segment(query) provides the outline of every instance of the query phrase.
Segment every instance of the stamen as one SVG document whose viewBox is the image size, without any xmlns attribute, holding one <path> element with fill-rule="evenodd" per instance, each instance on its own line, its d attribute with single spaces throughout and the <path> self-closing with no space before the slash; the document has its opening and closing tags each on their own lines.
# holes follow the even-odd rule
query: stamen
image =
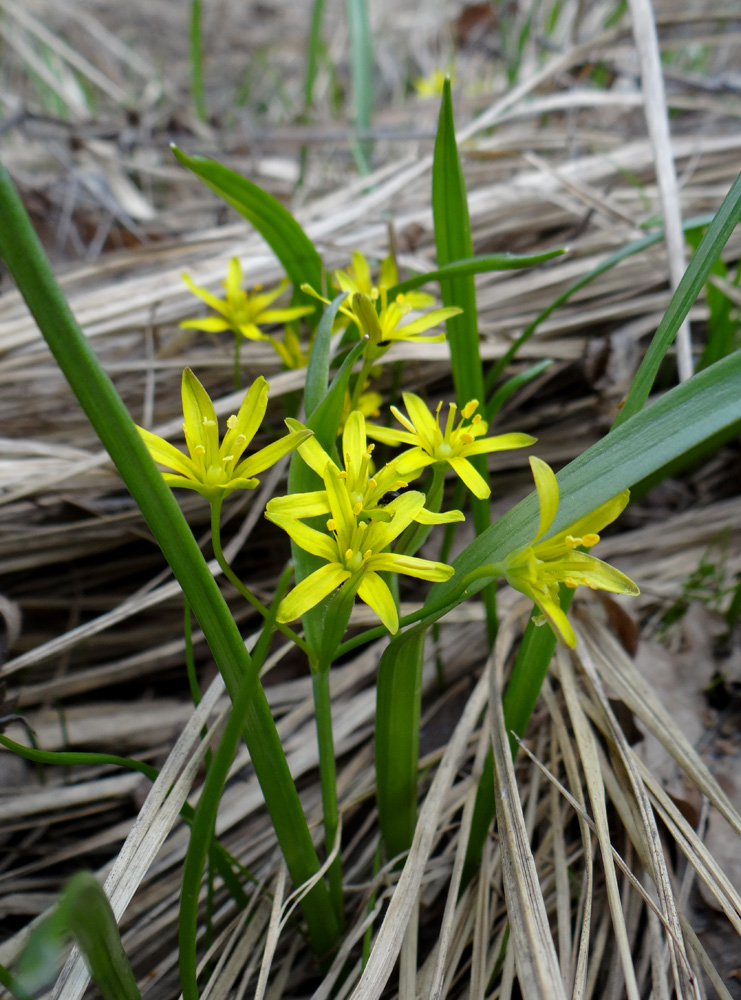
<svg viewBox="0 0 741 1000">
<path fill-rule="evenodd" d="M 465 419 L 469 419 L 472 417 L 479 405 L 478 400 L 472 399 L 474 400 L 469 401 L 462 410 L 462 417 Z M 477 419 L 481 419 L 480 415 Z"/>
<path fill-rule="evenodd" d="M 468 431 L 464 431 L 459 434 L 459 441 L 464 444 L 469 444 L 475 441 L 475 437 Z"/>
<path fill-rule="evenodd" d="M 335 519 L 331 518 L 326 522 L 326 526 L 328 530 L 334 532 L 336 529 L 336 524 Z"/>
<path fill-rule="evenodd" d="M 585 547 L 591 547 L 597 544 L 600 540 L 599 534 L 593 533 L 588 533 L 583 536 L 582 543 Z"/>
<path fill-rule="evenodd" d="M 457 410 L 457 405 L 454 403 L 449 403 L 449 410 L 444 433 L 444 441 L 449 442 L 453 427 Z"/>
<path fill-rule="evenodd" d="M 205 447 L 201 444 L 197 444 L 194 449 L 194 454 L 199 457 L 204 455 L 206 451 Z"/>
<path fill-rule="evenodd" d="M 237 415 L 231 415 L 227 420 L 227 427 L 231 430 L 236 426 L 237 422 Z"/>
</svg>

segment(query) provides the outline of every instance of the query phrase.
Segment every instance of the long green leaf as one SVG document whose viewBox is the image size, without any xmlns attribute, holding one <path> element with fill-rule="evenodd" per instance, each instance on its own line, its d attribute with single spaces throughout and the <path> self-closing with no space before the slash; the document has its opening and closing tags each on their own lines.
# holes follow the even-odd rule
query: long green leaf
<svg viewBox="0 0 741 1000">
<path fill-rule="evenodd" d="M 388 859 L 392 858 L 411 848 L 417 817 L 417 780 L 423 659 L 426 627 L 416 626 L 391 641 L 381 657 L 378 670 L 375 751 L 379 821 Z"/>
<path fill-rule="evenodd" d="M 613 426 L 618 427 L 640 410 L 644 406 L 653 386 L 659 367 L 678 330 L 698 296 L 723 248 L 735 227 L 741 219 L 741 174 L 739 174 L 710 225 L 681 280 L 674 294 L 634 379 L 629 393 Z"/>
<path fill-rule="evenodd" d="M 46 984 L 63 957 L 67 941 L 72 937 L 84 955 L 92 977 L 105 1000 L 140 1000 L 140 995 L 133 972 L 124 951 L 116 920 L 104 890 L 91 873 L 81 872 L 72 877 L 66 885 L 53 912 L 32 931 L 15 973 L 16 980 L 26 993 L 33 993 Z"/>
<path fill-rule="evenodd" d="M 413 290 L 430 282 L 449 278 L 464 277 L 475 274 L 531 267 L 548 261 L 564 254 L 565 250 L 561 248 L 536 254 L 522 255 L 508 253 L 479 255 L 460 260 L 456 260 L 436 270 L 417 274 L 391 287 L 388 291 L 389 301 L 399 294 Z"/>
<path fill-rule="evenodd" d="M 236 699 L 251 668 L 251 659 L 227 605 L 169 487 L 164 482 L 123 403 L 74 318 L 29 219 L 6 171 L 0 168 L 0 252 L 62 371 L 139 507 L 196 616 L 232 699 Z M 290 874 L 296 885 L 302 884 L 315 874 L 320 865 L 263 689 L 258 683 L 244 735 Z M 333 947 L 339 933 L 325 883 L 320 881 L 301 902 L 315 950 L 322 953 Z"/>
<path fill-rule="evenodd" d="M 432 172 L 432 203 L 438 263 L 443 266 L 474 258 L 466 188 L 457 147 L 450 83 L 448 78 L 444 85 L 434 152 Z M 480 356 L 475 285 L 472 273 L 457 273 L 455 277 L 440 279 L 441 295 L 445 306 L 458 306 L 462 312 L 446 321 L 455 391 L 460 407 L 472 400 L 484 401 L 483 371 Z M 471 507 L 476 534 L 483 532 L 491 524 L 491 513 L 488 499 L 472 498 Z M 497 628 L 496 591 L 490 586 L 484 595 L 488 638 L 493 644 Z M 480 455 L 469 459 L 485 482 L 489 482 L 486 456 Z"/>
<path fill-rule="evenodd" d="M 304 86 L 304 104 L 307 111 L 313 106 L 313 91 L 318 69 L 319 57 L 322 46 L 321 32 L 325 0 L 314 0 L 309 37 L 307 43 L 307 62 Z"/>
<path fill-rule="evenodd" d="M 346 0 L 349 36 L 350 40 L 350 57 L 353 93 L 354 121 L 356 129 L 369 130 L 372 122 L 373 98 L 373 47 L 367 8 L 365 0 Z M 372 148 L 370 141 L 366 139 L 356 144 L 360 168 L 363 173 L 368 172 L 368 161 Z"/>
<path fill-rule="evenodd" d="M 306 376 L 304 399 L 304 406 L 306 415 L 309 419 L 318 407 L 327 392 L 329 380 L 331 339 L 333 325 L 339 308 L 348 293 L 341 293 L 332 302 L 324 312 L 318 327 L 312 344 Z"/>
<path fill-rule="evenodd" d="M 323 269 L 321 258 L 313 244 L 289 211 L 275 198 L 250 181 L 215 161 L 201 156 L 190 156 L 184 153 L 173 144 L 171 148 L 176 158 L 253 225 L 261 234 L 281 262 L 294 286 L 294 300 L 314 305 L 316 301 L 300 291 L 301 283 L 307 283 L 317 290 L 321 289 Z"/>
</svg>

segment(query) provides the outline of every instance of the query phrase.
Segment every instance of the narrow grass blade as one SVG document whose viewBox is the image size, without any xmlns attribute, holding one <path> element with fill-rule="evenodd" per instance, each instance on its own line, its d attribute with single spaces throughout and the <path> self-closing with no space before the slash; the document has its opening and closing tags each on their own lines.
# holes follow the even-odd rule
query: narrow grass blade
<svg viewBox="0 0 741 1000">
<path fill-rule="evenodd" d="M 348 29 L 350 38 L 350 54 L 353 94 L 354 124 L 358 130 L 369 130 L 372 122 L 373 98 L 373 47 L 366 0 L 347 0 Z M 369 168 L 368 161 L 372 151 L 371 142 L 366 139 L 357 144 L 361 172 L 368 172 Z"/>
<path fill-rule="evenodd" d="M 444 85 L 432 169 L 432 203 L 438 263 L 443 266 L 474 257 L 465 184 L 456 142 L 450 83 L 449 78 Z M 455 391 L 461 408 L 471 400 L 484 401 L 483 371 L 480 357 L 475 286 L 472 272 L 440 280 L 441 295 L 445 306 L 458 306 L 462 312 L 446 321 Z M 489 500 L 471 499 L 472 515 L 477 534 L 483 532 L 491 523 Z M 496 591 L 490 587 L 485 594 L 487 629 L 490 642 L 495 638 L 497 626 Z M 469 459 L 485 482 L 489 481 L 486 458 L 482 455 Z"/>
<path fill-rule="evenodd" d="M 307 62 L 304 86 L 304 101 L 305 111 L 313 107 L 313 94 L 318 68 L 319 58 L 322 47 L 322 40 L 321 33 L 323 16 L 325 5 L 325 0 L 314 0 L 309 37 L 307 43 Z"/>
<path fill-rule="evenodd" d="M 207 112 L 205 98 L 203 65 L 202 0 L 191 0 L 190 38 L 191 88 L 196 114 L 201 121 L 207 121 Z"/>
<path fill-rule="evenodd" d="M 378 814 L 382 835 L 388 859 L 395 857 L 411 848 L 417 817 L 417 781 L 422 672 L 426 627 L 418 625 L 392 640 L 382 655 L 378 668 L 375 746 Z"/>
<path fill-rule="evenodd" d="M 261 234 L 281 262 L 294 286 L 294 300 L 314 305 L 316 301 L 300 291 L 301 283 L 307 283 L 317 290 L 322 287 L 322 261 L 315 247 L 291 213 L 272 196 L 239 174 L 208 158 L 187 155 L 172 144 L 173 152 L 179 162 L 189 169 L 217 194 L 252 224 Z"/>
<path fill-rule="evenodd" d="M 203 555 L 177 503 L 150 456 L 126 408 L 73 317 L 32 226 L 6 171 L 0 169 L 0 252 L 54 356 L 144 517 L 194 612 L 233 700 L 238 697 L 244 677 L 250 674 L 251 660 L 232 616 Z M 319 870 L 319 862 L 264 692 L 258 683 L 243 732 L 293 881 L 300 886 Z M 320 881 L 301 903 L 315 949 L 322 952 L 332 947 L 339 933 L 325 883 Z"/>
<path fill-rule="evenodd" d="M 430 282 L 448 278 L 464 277 L 474 274 L 516 269 L 534 266 L 562 255 L 566 252 L 563 248 L 536 254 L 522 255 L 506 253 L 498 254 L 477 255 L 464 259 L 453 261 L 435 270 L 414 275 L 391 287 L 388 292 L 389 301 L 399 294 L 413 290 Z"/>
<path fill-rule="evenodd" d="M 682 322 L 697 298 L 724 246 L 741 217 L 741 173 L 732 186 L 704 236 L 673 296 L 637 373 L 633 380 L 630 391 L 613 426 L 618 427 L 639 411 L 646 403 L 660 365 Z"/>
<path fill-rule="evenodd" d="M 525 370 L 520 372 L 506 381 L 494 394 L 487 403 L 485 409 L 486 419 L 491 422 L 508 399 L 519 389 L 548 369 L 553 364 L 553 359 L 543 359 Z"/>
<path fill-rule="evenodd" d="M 331 337 L 333 325 L 339 308 L 348 293 L 342 293 L 336 297 L 324 312 L 318 327 L 312 344 L 306 376 L 304 399 L 304 405 L 306 416 L 310 419 L 318 407 L 327 391 L 329 381 Z"/>
<path fill-rule="evenodd" d="M 71 878 L 65 887 L 54 911 L 33 930 L 15 973 L 15 978 L 25 992 L 32 993 L 47 984 L 65 953 L 68 940 L 73 938 L 85 957 L 93 979 L 105 1000 L 140 1000 L 140 995 L 132 969 L 125 954 L 114 915 L 104 890 L 91 873 L 81 872 Z"/>
</svg>

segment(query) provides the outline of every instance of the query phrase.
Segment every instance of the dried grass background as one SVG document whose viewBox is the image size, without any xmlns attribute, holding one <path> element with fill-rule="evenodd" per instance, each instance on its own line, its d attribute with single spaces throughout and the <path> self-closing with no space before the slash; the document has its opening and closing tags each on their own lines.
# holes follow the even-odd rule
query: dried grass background
<svg viewBox="0 0 741 1000">
<path fill-rule="evenodd" d="M 567 2 L 551 34 L 540 6 L 511 87 L 506 39 L 531 11 L 530 5 L 371 3 L 377 88 L 372 175 L 359 178 L 349 145 L 349 62 L 344 4 L 329 2 L 325 21 L 328 58 L 318 77 L 316 114 L 302 120 L 302 82 L 310 4 L 204 4 L 208 124 L 195 119 L 189 96 L 187 4 L 0 0 L 2 153 L 53 259 L 75 314 L 136 420 L 179 441 L 181 368 L 193 366 L 226 417 L 239 401 L 231 389 L 231 344 L 177 327 L 199 310 L 180 273 L 215 290 L 236 253 L 250 283 L 278 281 L 278 265 L 259 236 L 174 163 L 167 142 L 221 159 L 288 202 L 330 266 L 346 266 L 353 248 L 380 259 L 393 240 L 402 269 L 434 267 L 429 168 L 438 101 L 419 101 L 408 81 L 456 59 L 456 108 L 476 252 L 530 252 L 567 245 L 569 254 L 541 268 L 478 278 L 482 355 L 495 360 L 541 309 L 661 212 L 661 158 L 650 134 L 630 18 L 610 23 L 616 4 Z M 236 758 L 218 822 L 219 837 L 258 880 L 250 910 L 240 913 L 218 884 L 206 996 L 510 997 L 526 980 L 525 960 L 502 948 L 508 920 L 535 921 L 525 932 L 556 942 L 552 997 L 741 996 L 739 638 L 717 647 L 728 593 L 741 569 L 739 445 L 732 441 L 636 501 L 599 551 L 640 583 L 642 597 L 627 604 L 587 597 L 575 602 L 578 652 L 556 659 L 514 770 L 508 768 L 498 693 L 528 608 L 503 589 L 501 641 L 487 660 L 481 606 L 474 601 L 448 615 L 426 667 L 418 835 L 402 875 L 389 864 L 374 878 L 373 683 L 381 645 L 369 647 L 333 672 L 349 930 L 346 949 L 324 979 L 292 923 L 278 925 L 290 891 L 245 751 Z M 194 640 L 205 699 L 194 712 L 185 678 L 180 591 L 6 277 L 0 299 L 0 554 L 6 627 L 0 662 L 10 712 L 23 713 L 43 749 L 78 748 L 138 756 L 163 768 L 158 784 L 107 768 L 41 769 L 0 752 L 0 964 L 12 964 L 32 922 L 52 904 L 65 877 L 84 866 L 106 881 L 144 997 L 178 996 L 176 937 L 179 879 L 188 834 L 177 816 L 182 800 L 197 801 L 204 750 L 201 727 L 217 738 L 227 699 L 201 636 Z M 537 434 L 537 454 L 559 468 L 603 435 L 671 295 L 668 251 L 659 245 L 611 269 L 554 312 L 520 353 L 512 371 L 545 357 L 554 364 L 504 409 L 499 427 Z M 687 218 L 716 209 L 739 170 L 740 17 L 687 0 L 653 5 L 662 49 L 678 193 L 670 209 Z M 309 818 L 322 838 L 310 680 L 294 653 L 278 645 L 264 681 Z M 226 503 L 228 555 L 259 595 L 269 595 L 288 548 L 261 514 L 268 496 L 286 487 L 280 468 L 255 492 Z M 457 900 L 457 883 L 478 771 L 492 741 L 501 761 L 498 792 L 507 798 L 477 879 Z M 404 360 L 403 383 L 435 401 L 452 393 L 446 344 L 420 351 L 399 344 L 387 359 Z M 280 397 L 302 385 L 302 373 L 282 373 L 269 347 L 248 343 L 243 351 L 246 379 L 263 372 L 271 379 L 270 427 L 281 425 Z M 525 455 L 495 456 L 495 514 L 531 490 Z M 54 991 L 66 1000 L 83 995 L 86 974 L 73 958 Z M 198 497 L 179 497 L 207 551 L 207 507 Z M 661 628 L 662 615 L 684 600 L 701 564 L 711 566 L 674 626 Z M 226 585 L 225 593 L 249 643 L 260 625 Z M 703 693 L 716 670 L 725 675 L 725 704 L 710 704 Z M 689 316 L 697 344 L 703 340 L 708 309 L 701 299 Z M 369 925 L 378 938 L 361 982 L 361 936 Z M 735 268 L 741 237 L 733 236 L 723 256 Z M 381 384 L 390 392 L 393 367 L 389 362 Z"/>
</svg>

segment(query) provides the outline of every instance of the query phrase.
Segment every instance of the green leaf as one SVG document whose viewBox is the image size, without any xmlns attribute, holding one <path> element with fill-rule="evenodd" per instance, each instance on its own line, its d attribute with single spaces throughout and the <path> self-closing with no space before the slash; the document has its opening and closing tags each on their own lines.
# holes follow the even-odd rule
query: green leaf
<svg viewBox="0 0 741 1000">
<path fill-rule="evenodd" d="M 171 148 L 177 159 L 253 225 L 260 233 L 277 256 L 294 286 L 294 301 L 315 305 L 315 300 L 300 291 L 301 283 L 307 283 L 318 290 L 322 287 L 323 264 L 317 250 L 304 231 L 288 210 L 275 198 L 244 177 L 213 160 L 200 156 L 188 156 L 171 143 Z"/>
<path fill-rule="evenodd" d="M 679 328 L 698 296 L 723 248 L 741 217 L 741 174 L 739 174 L 715 216 L 684 274 L 673 296 L 632 383 L 630 391 L 613 426 L 618 427 L 640 410 L 646 403 L 660 365 Z"/>
<path fill-rule="evenodd" d="M 365 346 L 365 340 L 356 343 L 344 360 L 325 394 L 307 422 L 307 426 L 314 430 L 316 437 L 329 454 L 335 454 L 337 434 L 341 419 L 343 405 L 353 366 L 362 354 Z"/>
<path fill-rule="evenodd" d="M 373 46 L 367 8 L 365 0 L 347 0 L 348 29 L 350 44 L 350 60 L 353 92 L 354 122 L 356 129 L 367 130 L 371 128 L 373 105 Z M 358 165 L 361 172 L 365 173 L 369 171 L 368 161 L 372 147 L 370 141 L 366 139 L 355 144 L 355 151 L 359 161 Z"/>
<path fill-rule="evenodd" d="M 448 78 L 444 85 L 432 166 L 432 203 L 438 263 L 443 266 L 474 258 L 465 182 L 457 149 L 450 83 Z M 465 273 L 440 280 L 441 295 L 445 306 L 456 306 L 462 309 L 461 313 L 447 320 L 446 324 L 456 396 L 461 407 L 473 400 L 484 401 L 484 380 L 479 348 L 476 296 L 473 273 Z M 471 506 L 475 530 L 478 535 L 491 524 L 490 501 L 472 498 Z M 497 629 L 496 592 L 491 586 L 484 595 L 489 642 L 493 643 Z M 469 459 L 487 484 L 489 479 L 486 455 L 479 455 Z"/>
<path fill-rule="evenodd" d="M 190 41 L 191 76 L 191 90 L 197 116 L 202 121 L 206 121 L 208 116 L 205 101 L 205 95 L 203 69 L 203 44 L 202 21 L 202 9 L 201 0 L 191 0 Z"/>
<path fill-rule="evenodd" d="M 65 887 L 53 912 L 33 929 L 15 973 L 16 979 L 25 992 L 33 993 L 48 982 L 64 955 L 66 943 L 70 937 L 74 939 L 86 959 L 92 978 L 105 1000 L 140 1000 L 140 995 L 133 972 L 124 951 L 116 920 L 104 890 L 91 873 L 81 872 L 71 878 Z"/>
<path fill-rule="evenodd" d="M 330 356 L 332 329 L 339 307 L 347 296 L 344 291 L 334 299 L 324 312 L 316 333 L 311 349 L 306 377 L 304 400 L 305 413 L 308 418 L 312 416 L 326 394 L 329 380 Z"/>
<path fill-rule="evenodd" d="M 393 638 L 383 653 L 378 667 L 375 747 L 378 809 L 380 825 L 388 859 L 393 858 L 410 848 L 417 820 L 417 781 L 422 680 L 426 626 L 417 626 Z"/>
<path fill-rule="evenodd" d="M 307 46 L 307 62 L 304 86 L 304 103 L 306 111 L 313 106 L 313 93 L 322 45 L 321 31 L 325 0 L 314 0 L 310 31 Z"/>
<path fill-rule="evenodd" d="M 672 460 L 741 418 L 741 352 L 736 352 L 697 374 L 639 412 L 587 450 L 557 474 L 561 500 L 555 520 L 546 538 L 557 533 Z M 434 585 L 425 605 L 439 600 L 455 590 L 458 581 L 474 569 L 499 561 L 510 552 L 527 544 L 536 532 L 539 515 L 537 497 L 534 491 L 467 547 L 454 562 L 456 573 L 451 581 Z"/>
<path fill-rule="evenodd" d="M 430 282 L 448 278 L 463 277 L 475 274 L 529 267 L 540 264 L 566 253 L 566 249 L 557 249 L 536 254 L 522 255 L 508 253 L 479 255 L 453 261 L 435 270 L 414 275 L 390 288 L 388 294 L 389 301 L 400 293 L 405 293 L 420 287 Z"/>
</svg>

